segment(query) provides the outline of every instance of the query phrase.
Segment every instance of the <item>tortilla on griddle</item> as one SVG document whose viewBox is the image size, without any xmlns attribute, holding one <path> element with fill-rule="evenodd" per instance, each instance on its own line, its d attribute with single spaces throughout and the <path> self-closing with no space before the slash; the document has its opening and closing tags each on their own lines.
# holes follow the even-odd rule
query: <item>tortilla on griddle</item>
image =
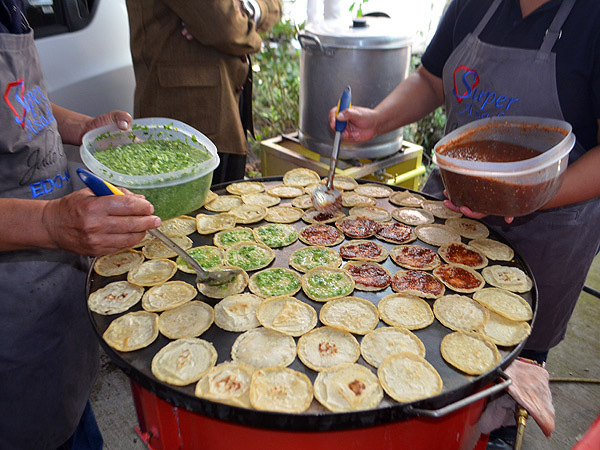
<svg viewBox="0 0 600 450">
<path fill-rule="evenodd" d="M 512 292 L 498 288 L 486 288 L 476 292 L 472 298 L 490 310 L 495 312 L 511 320 L 518 321 L 525 321 L 533 319 L 533 312 L 531 307 L 524 298 Z"/>
<path fill-rule="evenodd" d="M 225 213 L 212 214 L 214 215 L 202 214 L 196 214 L 196 222 L 197 232 L 202 235 L 211 234 L 223 230 L 235 227 L 236 223 L 236 217 L 231 214 Z"/>
<path fill-rule="evenodd" d="M 486 225 L 479 221 L 473 219 L 462 217 L 453 217 L 446 219 L 445 224 L 456 231 L 462 236 L 468 239 L 487 238 L 489 235 L 489 230 Z"/>
<path fill-rule="evenodd" d="M 490 311 L 488 320 L 480 331 L 485 336 L 497 345 L 502 346 L 511 346 L 516 345 L 528 337 L 531 332 L 531 327 L 527 322 L 510 320 L 492 311 Z"/>
<path fill-rule="evenodd" d="M 288 224 L 274 223 L 263 225 L 253 229 L 255 240 L 264 244 L 272 248 L 284 247 L 293 244 L 298 238 L 298 232 L 294 227 Z"/>
<path fill-rule="evenodd" d="M 294 338 L 274 330 L 268 329 L 263 327 L 259 327 L 247 331 L 238 336 L 234 342 L 231 349 L 231 356 L 234 361 L 244 363 L 256 368 L 277 367 L 284 367 L 289 365 L 294 361 L 297 352 Z"/>
<path fill-rule="evenodd" d="M 314 383 L 314 394 L 316 399 L 329 410 L 335 412 L 343 412 L 365 410 L 376 408 L 383 398 L 383 390 L 376 375 L 366 367 L 358 364 L 342 364 L 320 372 L 317 376 Z"/>
<path fill-rule="evenodd" d="M 423 224 L 430 223 L 434 223 L 435 217 L 428 211 L 419 208 L 409 207 L 402 207 L 392 210 L 392 217 L 396 220 L 404 224 L 412 226 L 417 226 Z"/>
<path fill-rule="evenodd" d="M 409 352 L 425 358 L 426 352 L 425 346 L 419 338 L 408 329 L 400 327 L 386 327 L 388 326 L 375 329 L 364 336 L 361 342 L 361 354 L 366 361 L 375 368 L 379 367 L 385 358 L 391 355 L 402 352 Z"/>
<path fill-rule="evenodd" d="M 465 265 L 473 269 L 481 269 L 487 266 L 489 260 L 478 250 L 461 242 L 447 242 L 438 249 L 439 256 L 446 262 L 450 264 L 460 264 Z"/>
<path fill-rule="evenodd" d="M 293 223 L 301 219 L 304 213 L 303 209 L 296 207 L 288 205 L 278 206 L 280 205 L 267 208 L 267 213 L 264 219 L 269 222 L 276 223 L 287 223 L 285 224 Z"/>
<path fill-rule="evenodd" d="M 160 380 L 172 385 L 179 386 L 184 386 L 196 382 L 215 365 L 217 358 L 217 352 L 212 343 L 202 339 L 196 338 L 185 338 L 172 341 L 159 350 L 152 359 L 151 368 L 153 375 Z"/>
<path fill-rule="evenodd" d="M 517 267 L 497 265 L 492 265 L 483 269 L 482 274 L 486 282 L 495 287 L 518 293 L 522 293 L 530 291 L 533 286 L 533 281 L 524 271 Z"/>
<path fill-rule="evenodd" d="M 222 248 L 207 245 L 205 246 L 194 247 L 187 250 L 187 253 L 205 270 L 215 268 L 223 264 L 225 252 Z M 186 273 L 190 273 L 194 274 L 196 273 L 189 263 L 180 256 L 179 255 L 175 261 L 177 265 L 178 269 Z"/>
<path fill-rule="evenodd" d="M 121 275 L 126 273 L 133 268 L 144 261 L 144 256 L 142 252 L 131 249 L 130 249 L 103 256 L 97 259 L 94 264 L 94 270 L 99 276 L 109 277 Z"/>
<path fill-rule="evenodd" d="M 174 261 L 167 259 L 152 259 L 143 262 L 129 271 L 127 275 L 127 281 L 133 284 L 141 286 L 154 286 L 164 283 L 174 276 L 177 271 L 177 266 Z"/>
<path fill-rule="evenodd" d="M 458 218 L 462 216 L 462 213 L 454 211 L 446 207 L 443 203 L 443 201 L 431 200 L 423 200 L 421 207 L 425 210 L 431 212 L 435 217 L 443 219 L 454 218 Z"/>
<path fill-rule="evenodd" d="M 433 299 L 441 297 L 445 292 L 445 286 L 440 280 L 427 272 L 420 270 L 399 270 L 393 275 L 391 285 L 393 290 L 398 293 Z"/>
<path fill-rule="evenodd" d="M 255 370 L 253 367 L 241 363 L 228 361 L 219 364 L 211 368 L 198 382 L 195 389 L 195 395 L 201 398 L 226 404 L 246 408 L 251 408 L 249 393 L 250 391 L 251 378 Z"/>
<path fill-rule="evenodd" d="M 265 187 L 264 183 L 255 181 L 243 181 L 241 182 L 235 182 L 227 185 L 226 190 L 229 194 L 240 196 L 245 194 L 256 193 L 260 193 L 265 191 Z"/>
<path fill-rule="evenodd" d="M 389 253 L 386 247 L 376 241 L 355 239 L 342 243 L 339 249 L 340 254 L 343 258 L 351 260 L 364 261 L 382 262 L 386 260 Z"/>
<path fill-rule="evenodd" d="M 260 222 L 267 214 L 267 209 L 265 206 L 252 204 L 243 204 L 232 208 L 228 213 L 236 217 L 236 224 L 248 224 Z"/>
<path fill-rule="evenodd" d="M 462 331 L 456 331 L 447 335 L 442 339 L 440 348 L 442 356 L 446 362 L 465 373 L 469 375 L 480 375 L 490 370 L 500 362 L 501 356 L 497 349 L 495 344 L 488 338 L 479 333 Z"/>
<path fill-rule="evenodd" d="M 242 200 L 244 204 L 249 205 L 254 205 L 263 206 L 266 208 L 278 205 L 282 201 L 279 197 L 269 194 L 265 192 L 259 193 L 251 193 L 242 195 Z"/>
<path fill-rule="evenodd" d="M 239 332 L 247 331 L 251 329 L 259 327 L 260 323 L 256 316 L 256 311 L 263 299 L 260 297 L 250 293 L 240 293 L 225 297 L 214 306 L 215 320 L 215 324 L 226 331 Z"/>
<path fill-rule="evenodd" d="M 296 272 L 286 268 L 268 268 L 254 274 L 250 277 L 249 286 L 250 291 L 254 294 L 264 298 L 269 297 L 285 295 L 293 296 L 301 289 L 302 285 L 300 275 Z"/>
<path fill-rule="evenodd" d="M 222 299 L 228 296 L 241 293 L 248 286 L 249 280 L 249 275 L 243 270 L 230 280 L 222 284 L 216 285 L 211 285 L 203 283 L 197 283 L 198 291 L 204 295 L 211 298 L 218 298 Z M 237 267 L 229 266 L 221 266 L 218 270 L 237 269 Z"/>
<path fill-rule="evenodd" d="M 267 188 L 266 192 L 271 195 L 276 196 L 282 198 L 293 198 L 298 197 L 304 194 L 304 190 L 302 187 L 282 184 Z"/>
<path fill-rule="evenodd" d="M 401 245 L 393 247 L 390 251 L 390 256 L 394 262 L 403 268 L 417 270 L 433 270 L 441 264 L 441 260 L 436 252 L 428 248 L 421 245 L 410 245 Z"/>
<path fill-rule="evenodd" d="M 433 270 L 433 275 L 439 279 L 446 287 L 460 293 L 472 293 L 482 289 L 485 284 L 483 276 L 471 268 L 460 264 L 445 264 L 438 267 Z"/>
<path fill-rule="evenodd" d="M 320 183 L 320 177 L 317 172 L 310 169 L 304 168 L 295 168 L 287 171 L 283 176 L 282 180 L 284 184 L 289 185 L 295 186 L 299 186 L 303 187 L 313 183 Z"/>
<path fill-rule="evenodd" d="M 115 281 L 91 293 L 88 298 L 88 307 L 95 313 L 103 315 L 109 315 L 118 314 L 126 311 L 136 304 L 141 299 L 144 292 L 144 288 L 125 281 Z"/>
<path fill-rule="evenodd" d="M 212 307 L 206 303 L 196 300 L 187 302 L 182 305 L 164 312 L 160 314 L 158 324 L 159 330 L 162 334 L 170 339 L 176 339 L 197 337 L 209 329 L 214 320 L 214 312 Z"/>
<path fill-rule="evenodd" d="M 342 259 L 336 251 L 328 247 L 322 246 L 307 246 L 295 250 L 290 256 L 288 262 L 290 266 L 299 271 L 304 273 L 311 269 L 318 267 L 326 267 L 339 268 L 342 263 Z"/>
<path fill-rule="evenodd" d="M 152 287 L 145 292 L 142 298 L 142 306 L 144 310 L 151 312 L 160 312 L 175 308 L 194 299 L 197 294 L 196 288 L 189 283 L 179 280 L 173 280 Z"/>
<path fill-rule="evenodd" d="M 168 259 L 177 256 L 177 253 L 170 247 L 161 241 L 155 238 L 142 247 L 142 252 L 147 259 Z M 182 248 L 182 249 L 187 250 L 192 247 L 193 243 L 191 239 L 187 236 L 170 236 L 170 239 Z"/>
<path fill-rule="evenodd" d="M 355 289 L 365 291 L 380 291 L 387 288 L 391 283 L 391 278 L 392 276 L 389 270 L 382 265 L 372 261 L 348 261 L 342 268 L 350 273 L 355 283 Z"/>
<path fill-rule="evenodd" d="M 461 242 L 461 236 L 451 228 L 445 225 L 432 223 L 430 224 L 418 225 L 415 229 L 415 234 L 421 241 L 438 247 L 448 242 Z"/>
<path fill-rule="evenodd" d="M 127 352 L 136 350 L 149 346 L 158 336 L 158 314 L 145 311 L 136 311 L 127 313 L 113 320 L 103 334 L 103 339 L 108 345 L 117 350 L 123 352 Z"/>
<path fill-rule="evenodd" d="M 360 355 L 360 346 L 357 340 L 351 333 L 326 326 L 322 326 L 314 329 L 300 337 L 298 341 L 297 350 L 299 359 L 308 367 L 316 371 L 320 371 L 337 365 L 343 363 L 353 363 L 357 361 Z"/>
<path fill-rule="evenodd" d="M 247 227 L 235 227 L 229 229 L 223 230 L 216 232 L 213 238 L 213 242 L 215 246 L 223 248 L 228 248 L 235 244 L 239 242 L 246 241 L 254 241 L 254 235 L 252 229 Z"/>
<path fill-rule="evenodd" d="M 218 195 L 216 198 L 209 202 L 204 204 L 204 208 L 209 211 L 216 212 L 227 212 L 236 207 L 242 205 L 242 197 L 235 195 Z"/>
<path fill-rule="evenodd" d="M 495 240 L 488 238 L 477 238 L 469 241 L 468 245 L 475 248 L 484 254 L 489 260 L 509 261 L 513 259 L 514 255 L 514 250 L 510 246 Z"/>
<path fill-rule="evenodd" d="M 381 299 L 378 305 L 378 309 L 382 320 L 389 325 L 403 327 L 412 330 L 422 329 L 430 325 L 434 320 L 434 315 L 430 306 L 426 301 L 416 296 L 405 294 L 390 294 Z"/>
<path fill-rule="evenodd" d="M 425 199 L 422 195 L 408 191 L 397 191 L 390 195 L 389 202 L 395 205 L 399 206 L 420 208 L 422 204 Z"/>
<path fill-rule="evenodd" d="M 433 311 L 437 319 L 445 326 L 455 331 L 461 330 L 468 331 L 478 330 L 482 328 L 488 320 L 489 314 L 488 310 L 477 302 L 466 296 L 460 295 L 446 295 L 436 300 L 433 306 Z"/>
<path fill-rule="evenodd" d="M 280 296 L 266 298 L 258 307 L 256 311 L 256 316 L 261 325 L 290 336 L 301 336 L 315 327 L 317 323 L 317 313 L 313 307 L 291 296 Z"/>
<path fill-rule="evenodd" d="M 306 272 L 301 279 L 301 285 L 304 292 L 312 301 L 324 302 L 350 295 L 354 289 L 355 283 L 353 278 L 349 272 L 343 269 L 328 267 L 316 267 Z"/>
<path fill-rule="evenodd" d="M 328 301 L 322 307 L 319 314 L 319 319 L 325 325 L 337 329 L 355 334 L 363 335 L 375 329 L 379 322 L 379 313 L 377 307 L 371 302 L 365 299 L 354 297 L 345 297 Z"/>
<path fill-rule="evenodd" d="M 269 265 L 275 259 L 275 252 L 268 246 L 259 242 L 249 241 L 242 241 L 232 245 L 226 249 L 224 260 L 228 265 L 240 268 L 246 271 L 253 271 L 261 269 Z"/>
<path fill-rule="evenodd" d="M 303 373 L 288 368 L 276 367 L 271 367 L 264 369 L 258 370 L 252 375 L 250 390 L 250 402 L 253 407 L 260 410 L 289 413 L 300 413 L 306 411 L 309 407 L 313 398 L 313 389 L 309 378 Z"/>
</svg>

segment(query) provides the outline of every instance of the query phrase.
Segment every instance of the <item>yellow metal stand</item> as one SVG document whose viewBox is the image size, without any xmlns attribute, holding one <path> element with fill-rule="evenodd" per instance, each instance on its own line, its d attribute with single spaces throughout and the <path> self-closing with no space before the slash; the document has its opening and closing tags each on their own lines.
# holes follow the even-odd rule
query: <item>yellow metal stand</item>
<svg viewBox="0 0 600 450">
<path fill-rule="evenodd" d="M 357 179 L 364 179 L 378 181 L 411 189 L 418 190 L 421 176 L 426 170 L 422 163 L 422 157 L 423 147 L 404 141 L 402 151 L 387 157 L 376 160 L 358 160 L 353 164 L 342 160 L 338 161 L 336 174 L 348 176 Z M 327 176 L 329 168 L 329 160 L 301 145 L 294 135 L 285 135 L 261 141 L 261 171 L 263 176 L 282 176 L 289 170 L 299 167 L 310 168 L 322 176 Z"/>
</svg>

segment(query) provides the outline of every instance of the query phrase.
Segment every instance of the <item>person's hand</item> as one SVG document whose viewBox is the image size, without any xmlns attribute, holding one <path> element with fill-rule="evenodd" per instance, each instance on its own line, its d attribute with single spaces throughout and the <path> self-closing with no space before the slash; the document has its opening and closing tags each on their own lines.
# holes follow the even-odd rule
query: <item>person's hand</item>
<svg viewBox="0 0 600 450">
<path fill-rule="evenodd" d="M 477 219 L 481 219 L 488 216 L 485 214 L 472 211 L 469 207 L 465 206 L 461 206 L 459 207 L 455 205 L 448 199 L 443 200 L 443 205 L 455 212 L 459 212 L 466 216 L 470 218 Z M 513 222 L 514 217 L 505 217 L 505 222 L 509 224 Z M 444 189 L 444 194 L 447 198 L 448 196 L 447 192 Z"/>
<path fill-rule="evenodd" d="M 124 111 L 114 110 L 115 111 L 108 112 L 86 121 L 83 126 L 83 130 L 81 134 L 81 139 L 84 134 L 93 129 L 112 124 L 116 124 L 120 130 L 126 130 L 131 126 L 132 118 L 130 114 Z"/>
<path fill-rule="evenodd" d="M 100 256 L 131 247 L 143 239 L 147 230 L 160 226 L 161 222 L 159 217 L 152 215 L 155 207 L 142 196 L 134 194 L 122 189 L 128 195 L 112 195 L 96 197 L 89 189 L 85 188 L 58 199 L 49 201 L 43 211 L 42 222 L 50 238 L 58 248 L 89 256 Z"/>
<path fill-rule="evenodd" d="M 357 106 L 353 106 L 339 113 L 337 117 L 338 120 L 347 122 L 346 128 L 342 135 L 343 139 L 352 142 L 362 142 L 370 140 L 377 135 L 377 114 L 373 109 Z M 335 131 L 335 126 L 337 105 L 329 111 L 329 117 L 330 127 Z"/>
</svg>

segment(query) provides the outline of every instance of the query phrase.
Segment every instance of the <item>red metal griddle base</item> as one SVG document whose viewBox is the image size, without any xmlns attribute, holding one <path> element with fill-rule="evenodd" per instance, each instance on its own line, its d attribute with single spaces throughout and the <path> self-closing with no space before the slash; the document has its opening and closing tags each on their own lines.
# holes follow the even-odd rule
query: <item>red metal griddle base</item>
<svg viewBox="0 0 600 450">
<path fill-rule="evenodd" d="M 404 449 L 419 450 L 471 450 L 481 448 L 480 433 L 477 424 L 486 402 L 486 398 L 440 418 L 430 418 L 418 417 L 379 426 L 339 431 L 325 431 L 313 432 L 289 431 L 255 428 L 214 419 L 173 405 L 163 400 L 144 388 L 132 381 L 131 386 L 142 437 L 151 450 L 223 450 L 227 449 L 246 450 L 262 450 L 272 448 L 291 450 L 330 450 L 334 449 L 355 450 L 373 449 L 382 450 Z"/>
</svg>

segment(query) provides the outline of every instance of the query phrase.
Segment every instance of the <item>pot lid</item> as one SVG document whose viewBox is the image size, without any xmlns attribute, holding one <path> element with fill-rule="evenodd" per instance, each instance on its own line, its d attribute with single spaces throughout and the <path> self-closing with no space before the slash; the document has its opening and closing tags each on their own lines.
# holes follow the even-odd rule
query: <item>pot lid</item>
<svg viewBox="0 0 600 450">
<path fill-rule="evenodd" d="M 352 21 L 336 19 L 331 19 L 307 24 L 305 31 L 318 37 L 322 45 L 340 48 L 359 49 L 395 49 L 410 46 L 414 40 L 413 36 L 402 33 L 407 27 L 395 20 L 385 17 L 364 17 Z"/>
</svg>

